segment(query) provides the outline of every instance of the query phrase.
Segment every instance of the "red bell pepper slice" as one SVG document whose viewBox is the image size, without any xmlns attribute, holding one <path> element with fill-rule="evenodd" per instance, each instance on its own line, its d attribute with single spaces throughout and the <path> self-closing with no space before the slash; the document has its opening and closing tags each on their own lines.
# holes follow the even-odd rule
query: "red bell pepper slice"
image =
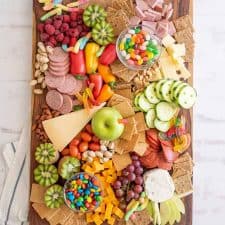
<svg viewBox="0 0 225 225">
<path fill-rule="evenodd" d="M 92 92 L 95 99 L 98 97 L 101 91 L 103 84 L 103 80 L 101 75 L 97 74 L 93 74 L 89 75 L 89 78 L 90 84 L 94 84 L 94 86 Z"/>
<path fill-rule="evenodd" d="M 86 73 L 85 59 L 85 55 L 83 50 L 79 50 L 79 52 L 77 54 L 73 52 L 70 52 L 70 72 L 72 75 L 79 76 L 84 76 Z M 70 42 L 70 46 L 73 47 L 75 45 L 76 41 L 75 37 L 74 39 L 73 37 Z"/>
<path fill-rule="evenodd" d="M 116 45 L 112 43 L 110 44 L 108 44 L 105 48 L 102 54 L 99 59 L 99 62 L 104 65 L 108 65 L 113 63 L 116 59 L 117 58 L 116 49 Z"/>
</svg>

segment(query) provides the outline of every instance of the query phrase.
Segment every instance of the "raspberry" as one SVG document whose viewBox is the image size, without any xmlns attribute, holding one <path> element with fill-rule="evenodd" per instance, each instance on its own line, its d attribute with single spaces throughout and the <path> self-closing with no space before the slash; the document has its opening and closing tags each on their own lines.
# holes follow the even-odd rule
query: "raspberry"
<svg viewBox="0 0 225 225">
<path fill-rule="evenodd" d="M 69 23 L 70 21 L 70 16 L 68 15 L 63 15 L 63 22 Z"/>
<path fill-rule="evenodd" d="M 69 36 L 72 37 L 78 37 L 78 36 L 80 32 L 79 33 L 78 29 L 69 29 Z"/>
<path fill-rule="evenodd" d="M 83 31 L 87 31 L 87 32 L 91 29 L 85 25 L 82 25 Z"/>
<path fill-rule="evenodd" d="M 70 40 L 71 39 L 67 36 L 65 36 L 62 42 L 62 44 L 69 44 Z"/>
<path fill-rule="evenodd" d="M 70 21 L 70 26 L 71 28 L 75 28 L 77 26 L 77 22 L 76 21 L 72 21 L 71 23 Z"/>
<path fill-rule="evenodd" d="M 83 31 L 83 29 L 81 25 L 78 25 L 76 29 L 77 29 L 79 33 Z"/>
<path fill-rule="evenodd" d="M 47 33 L 41 33 L 40 36 L 41 41 L 44 42 L 48 40 L 49 36 Z"/>
<path fill-rule="evenodd" d="M 54 36 L 50 36 L 49 41 L 50 42 L 55 46 L 57 43 L 57 42 Z"/>
<path fill-rule="evenodd" d="M 73 21 L 77 20 L 78 15 L 77 12 L 71 12 L 70 15 L 70 19 Z"/>
<path fill-rule="evenodd" d="M 84 23 L 80 20 L 78 20 L 77 23 L 78 25 L 82 25 Z"/>
<path fill-rule="evenodd" d="M 61 15 L 56 15 L 55 17 L 54 15 L 54 20 L 58 20 L 62 21 L 63 20 L 63 16 Z"/>
<path fill-rule="evenodd" d="M 55 29 L 59 29 L 61 27 L 62 23 L 62 21 L 60 20 L 54 20 L 53 25 L 55 28 Z"/>
<path fill-rule="evenodd" d="M 66 23 L 62 23 L 60 30 L 61 32 L 65 32 L 65 31 L 69 30 L 69 25 Z"/>
<path fill-rule="evenodd" d="M 60 30 L 55 30 L 54 36 L 55 34 L 55 36 L 61 33 Z"/>
<path fill-rule="evenodd" d="M 62 33 L 59 34 L 55 37 L 56 41 L 61 42 L 62 42 L 64 38 L 64 34 Z"/>
<path fill-rule="evenodd" d="M 39 23 L 37 26 L 38 31 L 41 33 L 45 32 L 44 31 L 44 24 L 43 23 Z"/>
<path fill-rule="evenodd" d="M 46 24 L 52 24 L 53 20 L 50 18 L 46 20 L 45 23 Z"/>
<path fill-rule="evenodd" d="M 55 30 L 54 26 L 50 24 L 46 24 L 45 26 L 45 30 L 47 34 L 52 35 L 54 34 Z"/>
<path fill-rule="evenodd" d="M 80 14 L 77 16 L 77 20 L 81 20 L 82 22 L 82 14 Z"/>
<path fill-rule="evenodd" d="M 87 33 L 86 31 L 82 31 L 80 34 L 81 37 L 85 36 Z"/>
<path fill-rule="evenodd" d="M 44 43 L 46 47 L 47 46 L 55 47 L 56 46 L 52 43 L 50 42 L 46 42 Z"/>
</svg>

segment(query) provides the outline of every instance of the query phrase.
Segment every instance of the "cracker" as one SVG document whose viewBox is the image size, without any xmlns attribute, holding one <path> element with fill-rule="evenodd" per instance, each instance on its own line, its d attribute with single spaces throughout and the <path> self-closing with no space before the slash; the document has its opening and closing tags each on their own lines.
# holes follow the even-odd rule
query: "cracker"
<svg viewBox="0 0 225 225">
<path fill-rule="evenodd" d="M 177 31 L 179 31 L 183 30 L 187 28 L 190 28 L 192 32 L 194 31 L 190 16 L 189 15 L 185 15 L 185 16 L 180 17 L 174 20 L 173 22 L 175 27 Z"/>
<path fill-rule="evenodd" d="M 185 43 L 186 46 L 191 45 L 194 43 L 193 35 L 191 29 L 189 28 L 182 30 L 175 33 L 174 36 L 177 42 L 180 43 Z"/>
<path fill-rule="evenodd" d="M 174 181 L 176 193 L 182 197 L 186 196 L 192 193 L 193 192 L 193 188 L 191 178 L 192 177 L 188 174 L 186 174 L 186 175 L 178 177 L 173 180 Z"/>
<path fill-rule="evenodd" d="M 151 224 L 152 220 L 151 216 L 149 214 L 148 210 L 146 209 L 143 210 L 138 212 L 135 212 L 135 216 L 132 221 L 135 225 L 147 225 Z"/>
<path fill-rule="evenodd" d="M 44 187 L 38 184 L 33 183 L 31 188 L 30 201 L 36 203 L 42 203 L 43 205 L 44 201 L 44 196 L 47 188 Z"/>
<path fill-rule="evenodd" d="M 142 112 L 137 112 L 139 113 L 135 113 L 134 117 L 137 125 L 137 131 L 140 132 L 144 131 L 148 129 L 145 122 L 144 113 Z"/>
<path fill-rule="evenodd" d="M 117 171 L 120 171 L 127 167 L 128 165 L 132 163 L 131 157 L 130 157 L 129 153 L 125 153 L 127 154 L 118 155 L 120 154 L 114 154 L 112 158 L 113 163 Z"/>
<path fill-rule="evenodd" d="M 126 82 L 122 81 L 123 82 L 119 81 L 118 82 L 116 86 L 116 90 L 119 90 L 131 88 L 131 83 Z"/>
<path fill-rule="evenodd" d="M 191 175 L 190 172 L 187 171 L 181 168 L 173 168 L 172 178 L 174 179 L 179 177 L 182 176 L 183 176 L 187 174 Z"/>
<path fill-rule="evenodd" d="M 128 99 L 121 95 L 115 94 L 109 99 L 111 100 L 109 100 L 107 105 L 109 106 L 113 106 L 124 102 L 130 102 L 129 99 Z"/>
<path fill-rule="evenodd" d="M 126 71 L 128 69 L 118 60 L 115 61 L 111 64 L 110 65 L 111 69 L 113 74 L 123 71 Z"/>
<path fill-rule="evenodd" d="M 124 89 L 116 90 L 115 93 L 120 95 L 131 100 L 133 99 L 133 95 L 131 91 L 131 88 L 128 88 Z"/>
<path fill-rule="evenodd" d="M 193 61 L 194 53 L 194 44 L 189 44 L 191 45 L 186 45 L 186 53 L 184 58 L 185 62 L 192 62 Z"/>
<path fill-rule="evenodd" d="M 113 108 L 114 108 L 121 114 L 123 118 L 125 118 L 135 115 L 135 114 L 134 110 L 132 106 L 129 102 L 125 101 L 118 104 L 114 105 L 113 104 Z"/>
<path fill-rule="evenodd" d="M 185 170 L 186 171 L 190 172 L 192 175 L 193 170 L 193 166 L 191 161 L 185 161 L 187 162 L 177 163 L 173 164 L 173 168 L 176 169 L 180 168 Z"/>
<path fill-rule="evenodd" d="M 148 144 L 143 142 L 138 142 L 134 148 L 133 151 L 139 155 L 139 156 L 143 156 L 146 151 L 148 147 Z"/>
<path fill-rule="evenodd" d="M 192 161 L 192 159 L 189 153 L 187 152 L 185 153 L 180 156 L 179 157 L 174 163 L 177 164 L 175 163 L 180 163 L 188 161 Z"/>
<path fill-rule="evenodd" d="M 138 71 L 136 71 L 127 69 L 125 70 L 120 72 L 114 73 L 114 75 L 127 82 L 130 82 L 138 73 Z"/>
<path fill-rule="evenodd" d="M 129 141 L 129 139 L 130 141 L 135 131 L 136 123 L 134 117 L 128 117 L 130 118 L 126 118 L 127 122 L 125 125 L 124 131 L 120 137 L 121 138 Z"/>
<path fill-rule="evenodd" d="M 85 217 L 85 215 L 80 215 L 77 213 L 73 213 L 64 223 L 63 225 L 86 225 L 87 223 Z"/>
<path fill-rule="evenodd" d="M 32 206 L 33 208 L 40 217 L 41 219 L 45 219 L 46 217 L 46 219 L 50 218 L 60 211 L 60 209 L 52 209 L 48 208 L 45 204 L 35 203 L 33 203 Z"/>
<path fill-rule="evenodd" d="M 140 143 L 146 143 L 146 136 L 145 131 L 141 131 L 143 132 L 139 132 L 139 136 L 138 141 Z"/>
<path fill-rule="evenodd" d="M 49 220 L 48 218 L 48 221 L 50 224 L 51 225 L 64 224 L 69 217 L 73 215 L 71 214 L 75 213 L 65 205 L 63 205 L 60 207 L 60 211 L 52 216 Z"/>
</svg>

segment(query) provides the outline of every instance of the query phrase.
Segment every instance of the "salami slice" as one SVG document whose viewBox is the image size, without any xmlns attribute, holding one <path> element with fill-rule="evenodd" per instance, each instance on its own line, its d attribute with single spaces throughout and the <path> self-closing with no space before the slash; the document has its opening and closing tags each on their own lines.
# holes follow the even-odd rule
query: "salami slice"
<svg viewBox="0 0 225 225">
<path fill-rule="evenodd" d="M 165 145 L 162 145 L 162 149 L 163 149 L 164 156 L 167 162 L 173 162 L 178 158 L 179 154 L 178 152 L 174 152 L 173 150 L 174 149 Z"/>
<path fill-rule="evenodd" d="M 84 83 L 82 83 L 84 82 L 75 78 L 77 83 L 76 86 L 73 91 L 68 94 L 70 95 L 74 95 L 74 94 L 79 92 L 83 90 Z"/>
<path fill-rule="evenodd" d="M 73 103 L 73 102 L 70 96 L 66 95 L 63 95 L 63 103 L 60 109 L 59 110 L 60 113 L 62 114 L 66 114 L 72 111 Z"/>
<path fill-rule="evenodd" d="M 49 54 L 49 60 L 53 62 L 60 62 L 65 61 L 68 57 L 69 59 L 69 54 L 66 52 L 60 47 L 55 47 L 53 53 L 51 54 Z"/>
<path fill-rule="evenodd" d="M 66 57 L 66 60 L 58 62 L 54 62 L 50 61 L 49 64 L 49 66 L 58 67 L 66 65 L 70 63 L 69 58 L 67 59 Z"/>
<path fill-rule="evenodd" d="M 79 89 L 79 84 L 78 80 L 75 79 L 75 77 L 69 74 L 70 75 L 66 75 L 64 83 L 59 87 L 56 89 L 60 92 L 64 94 L 69 94 L 74 92 L 74 90 L 76 90 L 78 86 Z"/>
<path fill-rule="evenodd" d="M 173 163 L 169 162 L 167 162 L 164 156 L 163 152 L 160 152 L 158 156 L 158 167 L 162 169 L 169 170 L 173 169 L 172 168 Z"/>
<path fill-rule="evenodd" d="M 62 86 L 65 80 L 65 76 L 55 76 L 48 72 L 47 74 L 46 72 L 45 81 L 48 87 L 52 88 L 56 88 L 61 86 L 61 84 Z"/>
<path fill-rule="evenodd" d="M 63 70 L 65 71 L 61 70 L 63 71 L 54 71 L 50 69 L 49 68 L 48 72 L 55 76 L 64 76 L 68 74 L 68 70 Z"/>
<path fill-rule="evenodd" d="M 62 66 L 55 66 L 49 65 L 49 69 L 56 72 L 61 71 L 67 71 L 67 73 L 68 73 L 70 65 L 68 64 L 66 64 Z"/>
<path fill-rule="evenodd" d="M 59 92 L 55 90 L 51 90 L 50 92 L 49 90 L 46 96 L 46 102 L 48 106 L 54 110 L 59 110 L 61 107 L 63 103 L 63 97 Z"/>
</svg>

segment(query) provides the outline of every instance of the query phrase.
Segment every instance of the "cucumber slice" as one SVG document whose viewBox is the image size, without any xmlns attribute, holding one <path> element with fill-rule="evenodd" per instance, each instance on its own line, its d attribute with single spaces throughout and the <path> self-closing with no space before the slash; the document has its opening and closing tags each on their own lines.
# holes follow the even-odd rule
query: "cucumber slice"
<svg viewBox="0 0 225 225">
<path fill-rule="evenodd" d="M 138 93 L 138 95 L 137 93 L 134 99 L 134 105 L 137 110 L 142 111 L 140 107 L 139 106 L 138 101 L 141 94 L 142 96 L 142 93 Z"/>
<path fill-rule="evenodd" d="M 180 91 L 177 97 L 177 101 L 180 106 L 185 109 L 190 109 L 194 104 L 196 100 L 197 94 L 194 88 L 190 86 L 185 86 L 187 87 L 183 87 Z"/>
<path fill-rule="evenodd" d="M 170 99 L 173 101 L 175 101 L 174 96 L 173 94 L 177 87 L 181 84 L 182 84 L 182 81 L 175 81 L 171 87 L 170 90 Z"/>
<path fill-rule="evenodd" d="M 154 108 L 154 104 L 152 104 L 148 101 L 143 93 L 139 96 L 138 103 L 138 105 L 141 109 L 142 111 L 147 112 L 149 109 Z"/>
<path fill-rule="evenodd" d="M 164 83 L 163 84 L 161 87 L 161 92 L 163 100 L 167 101 L 168 102 L 172 102 L 172 100 L 170 98 L 170 90 L 172 85 L 173 85 L 175 81 L 171 80 L 169 80 Z"/>
<path fill-rule="evenodd" d="M 156 105 L 156 113 L 159 120 L 163 121 L 167 121 L 171 120 L 176 112 L 177 107 L 174 104 L 166 102 L 161 102 Z"/>
<path fill-rule="evenodd" d="M 155 104 L 159 103 L 160 101 L 157 97 L 154 90 L 156 83 L 154 83 L 156 82 L 152 83 L 149 85 L 148 86 L 145 90 L 144 93 L 146 97 L 150 103 Z"/>
<path fill-rule="evenodd" d="M 145 115 L 145 120 L 148 127 L 149 128 L 154 128 L 155 126 L 154 125 L 154 121 L 156 117 L 155 109 L 149 109 L 149 110 Z"/>
<path fill-rule="evenodd" d="M 156 118 L 154 121 L 154 124 L 155 128 L 162 132 L 167 132 L 169 130 L 170 126 L 170 122 L 166 121 L 168 122 L 162 121 L 160 121 L 160 120 Z"/>
<path fill-rule="evenodd" d="M 163 96 L 162 98 L 161 89 L 161 85 L 162 85 L 167 81 L 163 79 L 159 81 L 158 81 L 155 86 L 154 90 L 156 95 L 158 99 L 162 100 Z"/>
<path fill-rule="evenodd" d="M 183 83 L 179 85 L 178 85 L 174 91 L 173 94 L 173 98 L 176 102 L 177 98 L 177 97 L 179 93 L 183 88 L 184 87 L 188 86 L 188 84 L 187 83 Z"/>
</svg>

